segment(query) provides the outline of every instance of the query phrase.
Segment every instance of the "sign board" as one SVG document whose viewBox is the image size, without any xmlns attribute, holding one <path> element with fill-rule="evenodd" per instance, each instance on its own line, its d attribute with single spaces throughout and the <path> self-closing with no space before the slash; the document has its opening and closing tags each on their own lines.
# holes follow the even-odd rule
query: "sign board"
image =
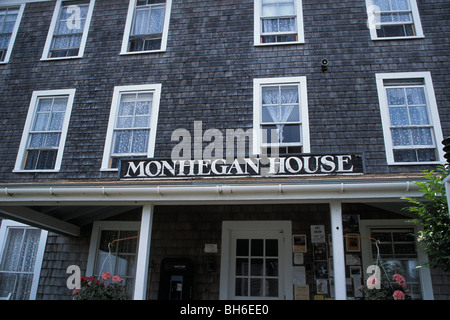
<svg viewBox="0 0 450 320">
<path fill-rule="evenodd" d="M 299 155 L 290 155 L 274 157 L 253 157 L 238 159 L 206 159 L 194 160 L 150 159 L 121 159 L 119 167 L 119 174 L 118 178 L 121 180 L 137 180 L 183 178 L 226 177 L 261 176 L 271 177 L 280 176 L 323 175 L 364 174 L 364 159 L 362 154 L 301 154 Z"/>
</svg>

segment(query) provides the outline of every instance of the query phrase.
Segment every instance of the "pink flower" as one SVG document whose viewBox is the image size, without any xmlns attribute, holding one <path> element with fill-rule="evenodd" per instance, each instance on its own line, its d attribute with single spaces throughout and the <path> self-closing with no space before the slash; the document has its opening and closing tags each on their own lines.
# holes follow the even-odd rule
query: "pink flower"
<svg viewBox="0 0 450 320">
<path fill-rule="evenodd" d="M 394 301 L 395 300 L 403 300 L 405 299 L 405 295 L 402 291 L 398 290 L 396 290 L 393 294 Z"/>
<path fill-rule="evenodd" d="M 394 274 L 393 279 L 394 280 L 402 287 L 406 287 L 406 282 L 404 281 L 406 281 L 404 277 L 402 275 L 398 274 Z"/>
<path fill-rule="evenodd" d="M 74 289 L 72 294 L 74 295 L 78 294 L 80 290 L 78 289 Z"/>
<path fill-rule="evenodd" d="M 102 280 L 106 280 L 110 278 L 111 276 L 112 275 L 108 272 L 103 272 L 101 276 L 102 276 Z"/>
<path fill-rule="evenodd" d="M 123 280 L 123 279 L 116 275 L 112 277 L 112 281 L 115 282 L 122 282 Z"/>
</svg>

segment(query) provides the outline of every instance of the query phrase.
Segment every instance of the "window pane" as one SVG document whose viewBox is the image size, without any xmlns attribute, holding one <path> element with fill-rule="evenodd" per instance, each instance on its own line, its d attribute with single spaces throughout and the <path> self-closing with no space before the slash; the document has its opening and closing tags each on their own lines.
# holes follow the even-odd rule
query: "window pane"
<svg viewBox="0 0 450 320">
<path fill-rule="evenodd" d="M 409 125 L 408 113 L 406 107 L 390 107 L 389 110 L 391 125 L 392 126 L 400 126 Z"/>
<path fill-rule="evenodd" d="M 409 6 L 408 2 L 410 1 L 406 0 L 391 0 L 392 8 L 392 10 L 409 10 Z"/>
<path fill-rule="evenodd" d="M 151 11 L 150 24 L 148 33 L 151 34 L 162 33 L 163 29 L 164 21 L 165 8 L 156 8 L 158 9 L 154 9 Z"/>
<path fill-rule="evenodd" d="M 263 259 L 258 258 L 256 259 L 251 259 L 251 265 L 250 269 L 251 271 L 250 275 L 253 276 L 262 276 L 263 274 Z"/>
<path fill-rule="evenodd" d="M 236 255 L 239 256 L 248 256 L 249 254 L 249 240 L 247 239 L 237 239 L 236 242 Z"/>
<path fill-rule="evenodd" d="M 263 87 L 262 90 L 262 103 L 265 104 L 279 104 L 280 99 L 279 96 L 279 88 L 277 87 Z"/>
<path fill-rule="evenodd" d="M 281 103 L 284 104 L 297 104 L 299 101 L 298 91 L 298 87 L 296 86 L 282 86 L 281 89 Z"/>
<path fill-rule="evenodd" d="M 117 154 L 125 153 L 129 153 L 130 148 L 131 144 L 132 132 L 131 130 L 122 130 L 120 131 L 116 131 L 115 134 L 115 141 L 114 145 L 113 152 Z"/>
<path fill-rule="evenodd" d="M 412 131 L 413 144 L 416 145 L 433 145 L 432 135 L 431 130 L 430 128 L 413 128 Z"/>
<path fill-rule="evenodd" d="M 255 296 L 259 297 L 260 296 L 264 296 L 263 287 L 263 279 L 259 279 L 250 279 L 250 296 Z"/>
<path fill-rule="evenodd" d="M 414 125 L 425 125 L 429 124 L 429 120 L 428 116 L 427 107 L 411 107 L 409 108 L 410 114 L 411 124 Z"/>
<path fill-rule="evenodd" d="M 266 276 L 278 276 L 278 259 L 266 259 L 266 264 L 265 268 Z"/>
<path fill-rule="evenodd" d="M 266 249 L 265 247 L 266 252 L 265 256 L 278 256 L 278 240 L 276 239 L 267 239 L 266 242 Z"/>
<path fill-rule="evenodd" d="M 411 145 L 412 143 L 411 138 L 411 134 L 410 129 L 391 129 L 393 145 L 396 146 L 402 146 Z"/>
<path fill-rule="evenodd" d="M 391 105 L 405 105 L 406 103 L 405 98 L 404 89 L 387 89 L 386 91 L 388 99 L 388 104 Z"/>
<path fill-rule="evenodd" d="M 435 149 L 418 149 L 417 152 L 418 161 L 436 161 L 436 153 Z"/>
<path fill-rule="evenodd" d="M 248 278 L 236 278 L 235 283 L 235 295 L 238 296 L 248 296 Z"/>
<path fill-rule="evenodd" d="M 4 250 L 3 259 L 0 270 L 7 271 L 18 271 L 18 267 L 20 258 L 20 254 L 23 236 L 24 234 L 24 229 L 20 228 L 8 228 L 8 237 L 6 242 L 6 246 Z"/>
<path fill-rule="evenodd" d="M 418 161 L 417 159 L 417 155 L 415 150 L 394 150 L 394 161 L 397 162 L 414 162 Z"/>
<path fill-rule="evenodd" d="M 425 95 L 424 88 L 406 88 L 406 94 L 408 105 L 427 105 Z"/>
<path fill-rule="evenodd" d="M 259 239 L 252 239 L 251 242 L 251 256 L 263 256 L 263 241 L 265 240 Z"/>
<path fill-rule="evenodd" d="M 247 276 L 248 274 L 249 269 L 248 262 L 248 258 L 237 258 L 236 261 L 236 276 Z"/>
<path fill-rule="evenodd" d="M 148 146 L 148 144 L 149 130 L 134 130 L 133 137 L 131 153 L 143 153 L 147 152 Z"/>
<path fill-rule="evenodd" d="M 282 128 L 281 138 L 281 142 L 286 143 L 288 143 L 301 142 L 300 131 L 300 125 L 284 125 Z"/>
</svg>

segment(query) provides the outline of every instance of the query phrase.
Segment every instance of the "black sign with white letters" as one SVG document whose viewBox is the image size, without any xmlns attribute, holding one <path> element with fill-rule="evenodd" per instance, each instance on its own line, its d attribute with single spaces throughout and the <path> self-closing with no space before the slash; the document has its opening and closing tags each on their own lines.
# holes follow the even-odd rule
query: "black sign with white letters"
<svg viewBox="0 0 450 320">
<path fill-rule="evenodd" d="M 151 179 L 184 178 L 223 177 L 262 176 L 270 177 L 281 176 L 322 175 L 364 174 L 364 159 L 363 154 L 358 154 L 350 153 L 348 154 L 309 154 L 289 155 L 273 157 L 255 157 L 227 159 L 197 159 L 191 160 L 179 159 L 175 160 L 169 159 L 121 159 L 119 169 L 119 179 L 124 180 Z"/>
</svg>

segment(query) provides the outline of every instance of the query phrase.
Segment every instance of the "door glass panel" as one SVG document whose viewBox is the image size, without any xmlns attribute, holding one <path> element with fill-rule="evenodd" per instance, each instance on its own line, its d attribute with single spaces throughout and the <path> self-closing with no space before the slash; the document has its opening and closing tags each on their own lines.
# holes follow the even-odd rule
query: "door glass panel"
<svg viewBox="0 0 450 320">
<path fill-rule="evenodd" d="M 236 297 L 278 297 L 279 295 L 279 239 L 259 239 L 236 239 L 235 243 L 236 255 L 234 262 L 235 266 L 235 288 L 234 292 Z"/>
</svg>

